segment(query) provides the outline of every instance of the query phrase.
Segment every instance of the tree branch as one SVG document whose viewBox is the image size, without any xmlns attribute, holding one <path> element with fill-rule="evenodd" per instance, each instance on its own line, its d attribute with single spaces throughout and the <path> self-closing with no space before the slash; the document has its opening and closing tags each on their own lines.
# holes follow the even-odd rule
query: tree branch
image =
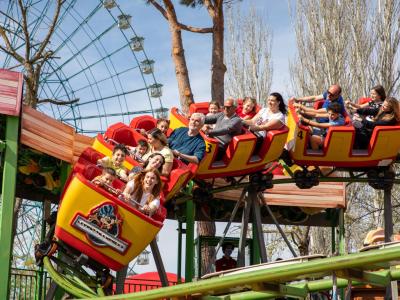
<svg viewBox="0 0 400 300">
<path fill-rule="evenodd" d="M 44 103 L 50 103 L 56 105 L 66 105 L 75 103 L 79 101 L 80 99 L 78 98 L 76 99 L 75 99 L 67 101 L 58 100 L 50 99 L 41 99 L 37 101 L 37 104 Z"/>
<path fill-rule="evenodd" d="M 205 5 L 210 16 L 213 18 L 215 17 L 215 8 L 211 2 L 210 0 L 204 0 L 204 5 Z"/>
<path fill-rule="evenodd" d="M 211 33 L 213 32 L 213 28 L 209 27 L 204 28 L 200 28 L 194 27 L 180 23 L 179 22 L 177 23 L 180 29 L 196 33 Z"/>
<path fill-rule="evenodd" d="M 154 0 L 148 0 L 148 3 L 152 4 L 156 9 L 160 11 L 160 13 L 164 16 L 166 20 L 169 20 L 167 13 L 163 7 L 157 2 Z"/>
<path fill-rule="evenodd" d="M 22 19 L 22 24 L 21 24 L 24 36 L 25 44 L 25 62 L 29 62 L 30 58 L 31 45 L 30 44 L 30 37 L 28 29 L 27 18 L 27 7 L 23 4 L 22 0 L 18 0 L 18 5 L 21 11 Z"/>
<path fill-rule="evenodd" d="M 7 48 L 5 48 L 0 45 L 1 49 L 13 57 L 21 63 L 25 62 L 24 61 L 23 57 L 21 56 L 17 53 L 15 51 L 12 47 L 10 42 L 7 36 L 3 27 L 1 25 L 0 27 L 0 35 L 3 39 L 5 43 L 6 47 Z"/>
<path fill-rule="evenodd" d="M 174 20 L 179 29 L 191 32 L 198 33 L 211 33 L 213 32 L 213 28 L 201 28 L 195 27 L 188 25 L 183 24 L 179 22 L 176 19 Z M 152 4 L 164 17 L 167 21 L 170 21 L 168 15 L 167 11 L 156 1 L 154 0 L 148 0 L 148 3 Z M 165 6 L 170 5 L 173 9 L 173 4 L 168 0 L 164 1 Z"/>
<path fill-rule="evenodd" d="M 33 62 L 42 57 L 42 53 L 47 45 L 55 29 L 58 19 L 61 8 L 65 0 L 57 0 L 57 5 L 55 14 L 52 21 L 51 25 L 47 34 L 41 45 L 35 55 L 31 60 Z"/>
</svg>

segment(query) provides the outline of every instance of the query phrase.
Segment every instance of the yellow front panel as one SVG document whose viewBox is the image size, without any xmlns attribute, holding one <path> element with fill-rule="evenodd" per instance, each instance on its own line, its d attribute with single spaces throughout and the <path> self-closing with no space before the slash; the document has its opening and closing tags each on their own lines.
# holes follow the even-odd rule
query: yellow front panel
<svg viewBox="0 0 400 300">
<path fill-rule="evenodd" d="M 147 222 L 121 206 L 117 206 L 117 213 L 122 221 L 121 229 L 119 239 L 127 241 L 129 245 L 125 253 L 121 253 L 107 246 L 103 247 L 95 246 L 87 237 L 85 233 L 71 225 L 73 221 L 78 213 L 84 216 L 88 216 L 93 209 L 104 203 L 108 203 L 112 201 L 89 187 L 83 183 L 76 177 L 74 177 L 67 190 L 58 213 L 57 222 L 57 226 L 68 232 L 79 240 L 93 247 L 99 252 L 116 261 L 126 266 L 132 259 L 142 252 L 149 243 L 154 239 L 160 228 L 153 225 Z"/>
</svg>

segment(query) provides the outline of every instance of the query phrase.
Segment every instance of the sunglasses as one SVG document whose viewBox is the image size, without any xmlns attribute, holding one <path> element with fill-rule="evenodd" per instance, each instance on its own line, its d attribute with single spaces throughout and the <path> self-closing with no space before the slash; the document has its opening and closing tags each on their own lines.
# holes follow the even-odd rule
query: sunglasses
<svg viewBox="0 0 400 300">
<path fill-rule="evenodd" d="M 341 93 L 336 94 L 328 91 L 327 94 L 330 96 L 334 97 L 339 95 Z"/>
<path fill-rule="evenodd" d="M 233 107 L 234 106 L 223 106 L 224 109 L 229 109 Z"/>
</svg>

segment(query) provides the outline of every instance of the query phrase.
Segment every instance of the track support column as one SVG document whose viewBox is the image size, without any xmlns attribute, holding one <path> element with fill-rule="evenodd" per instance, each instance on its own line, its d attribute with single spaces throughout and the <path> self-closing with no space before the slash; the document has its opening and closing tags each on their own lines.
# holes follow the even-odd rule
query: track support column
<svg viewBox="0 0 400 300">
<path fill-rule="evenodd" d="M 390 242 L 393 234 L 393 217 L 392 213 L 391 192 L 392 187 L 391 185 L 384 189 L 384 224 L 385 242 Z M 386 294 L 385 299 L 398 299 L 398 290 L 397 281 L 392 281 L 390 285 L 386 287 Z"/>
<path fill-rule="evenodd" d="M 192 199 L 186 201 L 186 243 L 185 266 L 185 282 L 191 282 L 194 276 L 194 239 L 195 209 L 195 205 Z"/>
<path fill-rule="evenodd" d="M 0 256 L 0 299 L 9 299 L 10 273 L 10 268 L 12 257 L 12 243 L 13 239 L 12 232 L 12 228 L 14 212 L 17 165 L 18 144 L 19 126 L 19 118 L 12 116 L 6 116 L 6 131 L 5 158 L 3 171 L 2 194 L 0 205 L 0 243 L 1 247 Z"/>
<path fill-rule="evenodd" d="M 161 283 L 163 287 L 165 287 L 169 285 L 169 283 L 165 269 L 161 256 L 157 243 L 156 239 L 154 239 L 150 244 L 151 249 L 156 265 Z"/>
<path fill-rule="evenodd" d="M 245 250 L 248 225 L 251 209 L 252 203 L 252 199 L 247 195 L 245 200 L 245 204 L 243 212 L 242 219 L 241 227 L 239 244 L 238 251 L 237 263 L 237 267 L 241 267 L 245 266 Z"/>
</svg>

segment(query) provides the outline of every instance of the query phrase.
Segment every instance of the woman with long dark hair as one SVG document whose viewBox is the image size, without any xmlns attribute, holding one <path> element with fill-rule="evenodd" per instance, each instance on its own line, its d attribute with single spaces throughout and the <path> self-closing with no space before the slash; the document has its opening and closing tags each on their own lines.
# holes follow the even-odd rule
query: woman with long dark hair
<svg viewBox="0 0 400 300">
<path fill-rule="evenodd" d="M 129 173 L 129 180 L 132 180 L 134 177 L 136 175 L 142 171 L 145 170 L 156 169 L 160 174 L 162 173 L 162 169 L 165 162 L 165 160 L 162 154 L 157 152 L 150 154 L 146 161 L 144 162 L 143 166 L 136 166 L 131 169 Z"/>
<path fill-rule="evenodd" d="M 172 150 L 167 146 L 168 142 L 166 136 L 162 133 L 160 129 L 154 128 L 147 132 L 147 137 L 150 148 L 148 152 L 141 158 L 146 161 L 150 155 L 154 153 L 160 153 L 163 155 L 165 162 L 162 171 L 162 175 L 168 177 L 172 169 L 174 156 Z"/>
<path fill-rule="evenodd" d="M 279 129 L 285 124 L 285 115 L 287 114 L 287 110 L 283 98 L 281 94 L 276 92 L 270 94 L 266 102 L 266 106 L 262 109 L 250 120 L 243 120 L 243 124 L 249 125 L 250 130 L 254 132 L 258 132 L 261 136 L 266 137 L 266 131 L 272 130 Z"/>
<path fill-rule="evenodd" d="M 128 182 L 123 192 L 123 195 L 125 199 L 136 207 L 141 211 L 149 215 L 153 214 L 160 206 L 160 202 L 159 198 L 161 191 L 162 187 L 162 183 L 161 179 L 160 174 L 156 169 L 151 169 L 149 170 L 144 170 Z"/>
<path fill-rule="evenodd" d="M 362 126 L 360 128 L 356 128 L 356 133 L 354 147 L 356 149 L 366 149 L 367 147 L 373 132 L 373 129 L 377 126 L 386 126 L 395 125 L 400 122 L 400 114 L 399 103 L 397 99 L 393 97 L 387 97 L 380 108 L 359 108 L 356 112 L 361 116 L 373 116 L 371 120 L 366 119 L 358 119 L 358 121 L 362 122 Z"/>
</svg>

